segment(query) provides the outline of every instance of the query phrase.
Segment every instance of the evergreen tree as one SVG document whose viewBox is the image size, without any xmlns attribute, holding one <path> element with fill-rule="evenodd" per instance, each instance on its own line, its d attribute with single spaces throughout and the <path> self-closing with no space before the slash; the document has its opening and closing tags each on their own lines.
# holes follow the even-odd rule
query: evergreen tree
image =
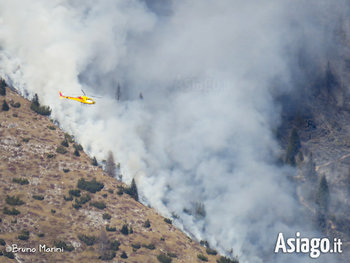
<svg viewBox="0 0 350 263">
<path fill-rule="evenodd" d="M 93 157 L 92 162 L 93 167 L 94 166 L 98 166 L 98 163 L 96 157 Z"/>
<path fill-rule="evenodd" d="M 330 195 L 329 192 L 329 188 L 327 180 L 325 176 L 323 175 L 321 178 L 316 195 L 316 199 L 315 200 L 318 210 L 323 214 L 327 214 L 328 212 L 329 199 Z"/>
<path fill-rule="evenodd" d="M 137 187 L 134 179 L 132 179 L 131 186 L 129 188 L 125 189 L 125 192 L 137 201 L 139 200 Z"/>
<path fill-rule="evenodd" d="M 113 153 L 110 151 L 109 150 L 107 161 L 106 160 L 105 172 L 111 177 L 115 177 L 116 169 L 116 165 L 114 159 Z"/>
<path fill-rule="evenodd" d="M 6 94 L 6 86 L 7 86 L 5 81 L 2 79 L 0 79 L 0 95 L 5 96 Z"/>
<path fill-rule="evenodd" d="M 3 101 L 2 110 L 4 111 L 8 111 L 9 110 L 9 106 L 7 102 L 6 101 L 6 100 Z"/>
<path fill-rule="evenodd" d="M 301 146 L 300 141 L 300 139 L 296 128 L 293 128 L 293 129 L 289 138 L 286 154 L 286 163 L 290 165 L 295 166 L 296 163 L 295 158 Z"/>
</svg>

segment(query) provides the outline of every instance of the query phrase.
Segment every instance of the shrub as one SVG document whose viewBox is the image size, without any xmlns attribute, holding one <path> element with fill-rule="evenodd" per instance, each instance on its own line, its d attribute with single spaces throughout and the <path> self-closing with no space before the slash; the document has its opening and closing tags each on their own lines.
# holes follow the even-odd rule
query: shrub
<svg viewBox="0 0 350 263">
<path fill-rule="evenodd" d="M 7 102 L 5 101 L 7 100 L 3 100 L 2 109 L 2 111 L 9 111 L 9 106 Z"/>
<path fill-rule="evenodd" d="M 86 194 L 84 195 L 79 198 L 77 198 L 75 199 L 76 203 L 80 204 L 81 205 L 82 205 L 90 201 L 91 199 L 90 195 Z"/>
<path fill-rule="evenodd" d="M 56 127 L 52 125 L 51 125 L 47 127 L 51 130 L 56 130 Z"/>
<path fill-rule="evenodd" d="M 222 256 L 221 255 L 220 259 L 217 260 L 217 263 L 239 263 L 239 260 L 235 258 L 236 259 L 232 259 Z"/>
<path fill-rule="evenodd" d="M 69 195 L 68 197 L 64 196 L 64 200 L 67 201 L 72 201 L 73 200 L 73 196 Z"/>
<path fill-rule="evenodd" d="M 142 244 L 142 247 L 152 250 L 154 250 L 156 248 L 154 244 L 152 243 L 148 244 Z"/>
<path fill-rule="evenodd" d="M 126 224 L 124 224 L 121 229 L 120 232 L 124 235 L 128 235 L 129 233 L 128 225 Z"/>
<path fill-rule="evenodd" d="M 217 251 L 208 247 L 206 249 L 206 253 L 209 255 L 217 255 Z"/>
<path fill-rule="evenodd" d="M 157 260 L 162 263 L 171 263 L 172 261 L 172 259 L 168 256 L 163 253 L 162 253 L 157 256 Z"/>
<path fill-rule="evenodd" d="M 136 250 L 140 248 L 141 248 L 141 244 L 139 243 L 134 243 L 130 245 L 133 247 L 131 248 L 134 248 Z"/>
<path fill-rule="evenodd" d="M 7 86 L 6 82 L 2 79 L 0 79 L 0 95 L 2 96 L 6 96 L 6 86 Z"/>
<path fill-rule="evenodd" d="M 133 233 L 133 229 L 131 225 L 129 229 L 129 234 L 132 234 Z"/>
<path fill-rule="evenodd" d="M 69 195 L 77 197 L 80 197 L 82 195 L 80 193 L 82 192 L 78 189 L 71 189 L 73 190 L 69 190 Z"/>
<path fill-rule="evenodd" d="M 5 246 L 6 244 L 5 240 L 4 239 L 0 239 L 0 245 Z"/>
<path fill-rule="evenodd" d="M 177 258 L 177 254 L 176 253 L 169 252 L 168 251 L 167 256 L 174 258 Z"/>
<path fill-rule="evenodd" d="M 138 192 L 136 184 L 134 179 L 132 179 L 131 186 L 127 188 L 124 189 L 124 192 L 129 195 L 137 201 L 138 201 L 139 197 L 138 196 Z"/>
<path fill-rule="evenodd" d="M 50 211 L 53 215 L 54 213 L 55 215 L 56 211 L 55 209 L 51 209 Z"/>
<path fill-rule="evenodd" d="M 198 254 L 197 257 L 199 259 L 202 261 L 203 261 L 207 262 L 208 260 L 208 258 L 202 254 Z"/>
<path fill-rule="evenodd" d="M 80 156 L 80 155 L 79 151 L 76 149 L 75 148 L 74 155 L 78 157 Z"/>
<path fill-rule="evenodd" d="M 50 159 L 54 158 L 56 155 L 51 153 L 49 154 L 47 154 L 47 158 Z"/>
<path fill-rule="evenodd" d="M 169 223 L 167 224 L 172 224 L 172 220 L 167 218 L 164 218 L 164 222 Z"/>
<path fill-rule="evenodd" d="M 149 219 L 148 219 L 144 222 L 143 226 L 146 228 L 149 228 L 151 225 Z"/>
<path fill-rule="evenodd" d="M 67 150 L 62 146 L 58 146 L 56 150 L 57 153 L 63 154 L 67 153 Z"/>
<path fill-rule="evenodd" d="M 18 196 L 10 196 L 8 194 L 5 200 L 8 205 L 16 206 L 18 205 L 22 205 L 24 204 L 24 200 L 23 202 Z"/>
<path fill-rule="evenodd" d="M 12 252 L 3 251 L 3 255 L 11 259 L 14 259 L 15 257 L 14 253 Z"/>
<path fill-rule="evenodd" d="M 124 259 L 128 258 L 128 257 L 125 251 L 123 251 L 121 255 L 121 258 L 125 258 Z"/>
<path fill-rule="evenodd" d="M 66 251 L 70 252 L 74 250 L 74 247 L 72 245 L 68 245 L 66 242 L 62 241 L 54 241 L 54 246 L 58 248 L 63 248 L 64 251 Z"/>
<path fill-rule="evenodd" d="M 20 102 L 16 102 L 16 103 L 13 102 L 9 104 L 11 105 L 11 106 L 15 108 L 20 108 L 21 105 Z"/>
<path fill-rule="evenodd" d="M 118 240 L 116 240 L 111 242 L 110 243 L 110 249 L 114 251 L 118 251 L 121 244 Z"/>
<path fill-rule="evenodd" d="M 117 254 L 113 251 L 107 251 L 109 250 L 105 251 L 99 256 L 100 261 L 101 260 L 112 260 L 116 255 Z"/>
<path fill-rule="evenodd" d="M 29 231 L 25 230 L 22 230 L 20 234 L 18 235 L 18 239 L 23 240 L 28 240 L 29 238 Z"/>
<path fill-rule="evenodd" d="M 116 230 L 116 227 L 109 227 L 109 225 L 106 225 L 106 231 L 113 232 L 117 231 Z"/>
<path fill-rule="evenodd" d="M 35 94 L 32 100 L 30 108 L 35 112 L 41 115 L 48 116 L 51 114 L 51 110 L 49 106 L 40 106 L 39 99 L 37 94 Z"/>
<path fill-rule="evenodd" d="M 32 197 L 37 200 L 41 200 L 39 201 L 44 200 L 44 196 L 40 195 L 33 195 Z"/>
<path fill-rule="evenodd" d="M 9 215 L 16 215 L 20 214 L 20 211 L 14 208 L 11 209 L 11 210 L 6 207 L 3 208 L 3 213 Z"/>
<path fill-rule="evenodd" d="M 106 207 L 105 203 L 103 202 L 91 202 L 90 205 L 95 207 L 101 210 L 105 209 Z"/>
<path fill-rule="evenodd" d="M 68 143 L 67 139 L 64 139 L 61 143 L 61 145 L 65 147 L 69 147 L 69 143 Z"/>
<path fill-rule="evenodd" d="M 83 148 L 81 144 L 78 144 L 74 143 L 73 146 L 77 151 L 83 151 Z"/>
<path fill-rule="evenodd" d="M 93 157 L 92 162 L 93 167 L 94 166 L 98 166 L 98 163 L 96 157 Z"/>
<path fill-rule="evenodd" d="M 30 141 L 30 138 L 29 138 L 25 137 L 27 138 L 22 138 L 22 142 L 26 142 L 26 143 Z"/>
<path fill-rule="evenodd" d="M 104 198 L 107 198 L 108 195 L 106 193 L 102 195 Z"/>
<path fill-rule="evenodd" d="M 15 183 L 19 183 L 17 184 L 24 185 L 29 184 L 29 181 L 27 179 L 23 178 L 14 178 L 11 180 Z"/>
<path fill-rule="evenodd" d="M 37 236 L 41 238 L 45 236 L 45 234 L 43 233 L 38 233 Z"/>
<path fill-rule="evenodd" d="M 82 178 L 78 180 L 77 187 L 80 189 L 88 191 L 91 193 L 95 193 L 102 190 L 104 186 L 104 184 L 99 182 L 94 179 L 91 181 L 86 181 L 86 180 Z"/>
<path fill-rule="evenodd" d="M 66 173 L 70 172 L 70 169 L 64 168 L 63 167 L 63 172 Z"/>
<path fill-rule="evenodd" d="M 102 217 L 103 217 L 103 219 L 107 220 L 111 219 L 111 215 L 107 213 L 104 213 Z"/>
<path fill-rule="evenodd" d="M 109 189 L 108 191 L 111 195 L 112 194 L 114 193 L 113 189 Z"/>
<path fill-rule="evenodd" d="M 91 246 L 96 243 L 97 238 L 94 236 L 82 235 L 78 235 L 79 240 L 85 243 L 86 245 Z"/>
</svg>

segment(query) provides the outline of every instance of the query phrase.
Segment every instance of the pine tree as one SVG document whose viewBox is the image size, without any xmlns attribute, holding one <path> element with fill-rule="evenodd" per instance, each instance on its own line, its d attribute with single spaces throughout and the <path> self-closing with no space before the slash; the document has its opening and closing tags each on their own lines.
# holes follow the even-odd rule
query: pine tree
<svg viewBox="0 0 350 263">
<path fill-rule="evenodd" d="M 318 207 L 318 210 L 323 213 L 326 214 L 327 214 L 328 210 L 329 200 L 330 195 L 329 192 L 329 188 L 327 180 L 325 176 L 323 175 L 320 180 L 318 189 L 316 195 L 316 199 L 315 201 Z"/>
<path fill-rule="evenodd" d="M 98 166 L 98 163 L 96 157 L 93 157 L 92 162 L 93 167 L 94 166 Z"/>
<path fill-rule="evenodd" d="M 129 188 L 125 189 L 125 192 L 137 201 L 139 200 L 137 187 L 136 184 L 135 180 L 133 179 L 132 178 L 131 186 Z"/>
<path fill-rule="evenodd" d="M 294 127 L 289 138 L 286 155 L 286 163 L 290 165 L 295 166 L 296 163 L 295 158 L 301 146 L 300 141 L 300 139 L 297 131 Z"/>
<path fill-rule="evenodd" d="M 9 106 L 7 102 L 6 101 L 6 100 L 3 101 L 2 110 L 4 111 L 8 111 L 9 110 Z"/>
<path fill-rule="evenodd" d="M 114 159 L 113 153 L 110 151 L 109 150 L 107 161 L 106 160 L 105 172 L 111 177 L 115 177 L 116 169 L 116 165 Z"/>
</svg>

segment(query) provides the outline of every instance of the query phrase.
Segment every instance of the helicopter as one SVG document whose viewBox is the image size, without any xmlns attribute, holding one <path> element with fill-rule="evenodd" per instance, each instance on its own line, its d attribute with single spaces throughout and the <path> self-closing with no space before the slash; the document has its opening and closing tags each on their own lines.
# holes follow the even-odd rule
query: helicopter
<svg viewBox="0 0 350 263">
<path fill-rule="evenodd" d="M 86 96 L 85 92 L 82 90 L 80 91 L 82 91 L 84 95 L 83 96 L 75 97 L 65 96 L 60 92 L 62 91 L 59 91 L 60 99 L 67 99 L 74 100 L 80 102 L 84 104 L 89 104 L 91 105 L 97 103 L 91 98 Z"/>
</svg>

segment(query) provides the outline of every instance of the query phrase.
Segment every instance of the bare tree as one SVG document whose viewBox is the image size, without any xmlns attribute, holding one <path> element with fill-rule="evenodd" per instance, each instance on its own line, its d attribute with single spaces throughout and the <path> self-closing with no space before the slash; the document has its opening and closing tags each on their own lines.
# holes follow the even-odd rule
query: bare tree
<svg viewBox="0 0 350 263">
<path fill-rule="evenodd" d="M 106 160 L 105 172 L 111 177 L 115 177 L 116 171 L 116 165 L 114 159 L 113 153 L 110 151 L 109 150 L 107 161 Z"/>
</svg>

